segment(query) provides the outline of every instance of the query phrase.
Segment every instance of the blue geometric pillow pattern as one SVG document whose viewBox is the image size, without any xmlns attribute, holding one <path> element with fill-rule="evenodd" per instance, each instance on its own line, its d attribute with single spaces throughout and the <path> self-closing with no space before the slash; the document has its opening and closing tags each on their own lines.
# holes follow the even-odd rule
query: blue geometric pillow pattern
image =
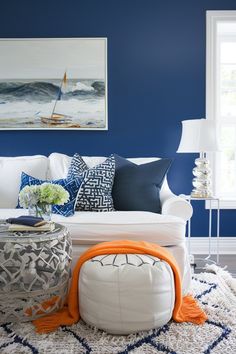
<svg viewBox="0 0 236 354">
<path fill-rule="evenodd" d="M 81 179 L 78 178 L 74 179 L 69 179 L 47 180 L 42 180 L 38 179 L 26 174 L 26 173 L 22 172 L 21 179 L 21 183 L 20 190 L 22 190 L 25 186 L 29 185 L 40 185 L 43 183 L 50 183 L 60 185 L 66 189 L 69 194 L 69 200 L 66 204 L 62 205 L 53 205 L 52 208 L 52 213 L 58 214 L 66 217 L 71 216 L 74 214 L 77 197 L 78 192 L 81 184 Z M 19 207 L 19 203 L 18 206 L 16 207 Z"/>
<path fill-rule="evenodd" d="M 77 153 L 75 153 L 72 158 L 70 166 L 69 166 L 67 178 L 73 178 L 73 176 L 78 176 L 84 172 L 85 171 L 89 169 L 89 168 L 81 156 Z"/>
<path fill-rule="evenodd" d="M 73 178 L 79 178 L 82 180 L 80 188 L 78 193 L 76 206 L 76 210 L 83 211 L 98 211 L 96 212 L 104 211 L 102 212 L 114 211 L 113 201 L 112 196 L 112 190 L 115 172 L 115 159 L 113 155 L 108 158 L 102 163 L 92 168 L 88 168 L 81 156 L 77 154 L 75 154 L 72 159 L 70 168 L 69 169 L 67 177 L 68 179 Z"/>
</svg>

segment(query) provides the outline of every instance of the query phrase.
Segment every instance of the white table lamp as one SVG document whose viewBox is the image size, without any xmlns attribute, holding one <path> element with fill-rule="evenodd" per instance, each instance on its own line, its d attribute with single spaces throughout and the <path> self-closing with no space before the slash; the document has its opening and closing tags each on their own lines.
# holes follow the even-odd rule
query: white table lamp
<svg viewBox="0 0 236 354">
<path fill-rule="evenodd" d="M 179 146 L 177 152 L 180 153 L 199 153 L 200 157 L 195 160 L 196 167 L 193 170 L 193 175 L 195 176 L 193 179 L 193 184 L 194 188 L 191 193 L 191 197 L 205 198 L 212 197 L 211 184 L 211 170 L 209 166 L 209 162 L 206 158 L 206 152 L 210 152 L 218 150 L 216 135 L 216 130 L 214 122 L 210 120 L 202 119 L 191 119 L 182 121 L 182 134 Z"/>
</svg>

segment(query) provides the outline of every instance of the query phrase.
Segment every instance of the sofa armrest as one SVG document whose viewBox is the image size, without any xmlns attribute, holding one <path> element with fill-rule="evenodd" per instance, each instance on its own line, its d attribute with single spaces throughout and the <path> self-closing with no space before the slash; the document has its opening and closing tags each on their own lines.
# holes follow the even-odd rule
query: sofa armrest
<svg viewBox="0 0 236 354">
<path fill-rule="evenodd" d="M 168 193 L 168 194 L 164 196 L 161 200 L 162 208 L 162 214 L 165 215 L 171 215 L 176 216 L 181 218 L 185 221 L 188 221 L 191 217 L 193 213 L 193 209 L 190 203 L 186 200 L 172 193 Z"/>
</svg>

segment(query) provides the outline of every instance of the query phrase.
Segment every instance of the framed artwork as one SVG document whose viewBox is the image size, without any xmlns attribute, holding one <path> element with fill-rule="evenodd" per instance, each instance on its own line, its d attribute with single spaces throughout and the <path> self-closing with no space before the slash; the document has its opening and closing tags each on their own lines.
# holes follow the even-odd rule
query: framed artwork
<svg viewBox="0 0 236 354">
<path fill-rule="evenodd" d="M 107 107 L 107 38 L 60 38 L 28 39 L 0 39 L 0 129 L 15 130 L 38 129 L 43 130 L 47 129 L 68 130 L 108 130 Z"/>
</svg>

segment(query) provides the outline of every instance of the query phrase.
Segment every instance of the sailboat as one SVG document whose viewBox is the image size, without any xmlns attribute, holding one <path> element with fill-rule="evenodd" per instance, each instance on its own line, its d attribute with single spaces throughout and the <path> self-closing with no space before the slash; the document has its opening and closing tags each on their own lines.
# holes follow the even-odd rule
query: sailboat
<svg viewBox="0 0 236 354">
<path fill-rule="evenodd" d="M 72 119 L 70 116 L 63 114 L 62 114 L 55 112 L 56 106 L 58 102 L 59 100 L 60 102 L 63 93 L 62 92 L 63 87 L 65 87 L 67 83 L 67 75 L 66 71 L 65 71 L 58 93 L 52 112 L 50 116 L 46 117 L 40 117 L 43 124 L 51 125 L 56 126 L 54 125 L 58 125 L 61 127 L 75 127 L 77 128 L 81 126 L 77 123 L 72 123 Z"/>
</svg>

